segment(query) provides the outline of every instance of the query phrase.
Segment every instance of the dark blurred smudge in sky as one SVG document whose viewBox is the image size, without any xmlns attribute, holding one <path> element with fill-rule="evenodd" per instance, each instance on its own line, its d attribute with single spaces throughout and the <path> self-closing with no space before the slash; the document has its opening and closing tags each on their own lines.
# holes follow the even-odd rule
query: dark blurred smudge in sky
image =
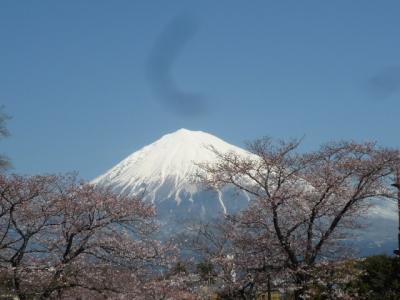
<svg viewBox="0 0 400 300">
<path fill-rule="evenodd" d="M 184 47 L 195 34 L 197 29 L 196 23 L 187 16 L 180 16 L 174 18 L 164 29 L 162 33 L 157 38 L 150 54 L 147 67 L 149 81 L 152 88 L 163 105 L 178 114 L 192 116 L 201 115 L 206 112 L 206 104 L 204 100 L 200 95 L 185 91 L 180 89 L 175 82 L 171 74 L 174 64 L 181 54 Z"/>
<path fill-rule="evenodd" d="M 391 66 L 383 69 L 368 80 L 368 88 L 371 96 L 377 99 L 385 99 L 390 97 L 396 93 L 400 91 L 400 66 Z"/>
</svg>

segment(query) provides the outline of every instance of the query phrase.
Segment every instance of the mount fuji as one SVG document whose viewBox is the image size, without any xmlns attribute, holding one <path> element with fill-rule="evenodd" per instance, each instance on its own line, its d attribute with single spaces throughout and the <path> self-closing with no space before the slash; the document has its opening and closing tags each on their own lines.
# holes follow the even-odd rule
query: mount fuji
<svg viewBox="0 0 400 300">
<path fill-rule="evenodd" d="M 213 135 L 200 131 L 193 131 L 185 129 L 181 129 L 165 135 L 158 140 L 133 153 L 102 175 L 94 179 L 91 183 L 97 185 L 110 186 L 118 193 L 129 195 L 142 195 L 144 199 L 153 202 L 157 210 L 157 215 L 162 225 L 163 234 L 173 234 L 179 232 L 183 227 L 186 221 L 192 222 L 200 220 L 209 220 L 223 214 L 236 212 L 247 207 L 250 197 L 244 192 L 239 192 L 230 187 L 219 190 L 208 190 L 198 184 L 194 183 L 194 176 L 199 169 L 198 164 L 215 162 L 217 158 L 212 148 L 221 153 L 232 152 L 245 157 L 255 157 L 252 153 L 224 141 Z M 389 202 L 384 203 L 380 202 L 371 208 L 362 222 L 370 225 L 365 229 L 357 233 L 356 242 L 362 254 L 366 254 L 383 252 L 390 253 L 395 245 L 396 236 L 397 210 L 395 203 Z"/>
<path fill-rule="evenodd" d="M 247 206 L 250 199 L 247 194 L 238 192 L 228 188 L 221 190 L 207 190 L 198 184 L 194 183 L 194 176 L 199 169 L 198 163 L 215 162 L 217 158 L 211 147 L 222 153 L 231 152 L 245 156 L 254 156 L 249 152 L 230 144 L 208 133 L 200 131 L 192 131 L 185 129 L 180 129 L 172 133 L 164 135 L 160 139 L 132 154 L 102 175 L 94 179 L 92 184 L 110 186 L 117 192 L 129 195 L 143 195 L 144 199 L 155 204 L 158 216 L 162 222 L 168 225 L 185 220 L 202 219 L 208 219 L 223 214 L 234 212 Z"/>
</svg>

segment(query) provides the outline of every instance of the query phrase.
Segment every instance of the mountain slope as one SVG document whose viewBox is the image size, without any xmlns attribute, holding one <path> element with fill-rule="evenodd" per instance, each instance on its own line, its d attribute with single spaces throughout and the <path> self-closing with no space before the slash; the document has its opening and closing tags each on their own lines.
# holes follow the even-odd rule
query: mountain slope
<svg viewBox="0 0 400 300">
<path fill-rule="evenodd" d="M 151 201 L 157 203 L 169 200 L 174 200 L 178 206 L 183 201 L 189 201 L 193 203 L 195 195 L 201 192 L 201 188 L 192 182 L 193 177 L 198 169 L 196 163 L 211 162 L 216 161 L 216 156 L 210 148 L 211 146 L 220 152 L 234 152 L 240 155 L 247 156 L 252 156 L 252 154 L 238 147 L 232 145 L 210 134 L 200 131 L 192 131 L 185 129 L 180 129 L 175 132 L 165 135 L 155 142 L 132 154 L 102 175 L 93 180 L 92 184 L 111 185 L 119 192 L 134 195 L 144 193 L 146 199 Z M 223 201 L 221 191 L 217 191 L 217 197 L 223 211 L 226 213 L 227 208 Z"/>
</svg>

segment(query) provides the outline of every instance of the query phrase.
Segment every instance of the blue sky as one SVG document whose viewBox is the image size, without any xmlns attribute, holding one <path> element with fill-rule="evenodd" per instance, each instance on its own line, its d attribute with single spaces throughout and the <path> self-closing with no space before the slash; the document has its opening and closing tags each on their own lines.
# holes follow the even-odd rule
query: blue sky
<svg viewBox="0 0 400 300">
<path fill-rule="evenodd" d="M 325 142 L 339 139 L 374 140 L 385 146 L 400 147 L 400 1 L 110 1 L 5 1 L 0 1 L 0 102 L 12 119 L 8 123 L 12 136 L 0 142 L 1 151 L 12 159 L 15 172 L 26 174 L 63 172 L 77 170 L 83 178 L 90 179 L 102 173 L 129 154 L 165 134 L 183 127 L 212 133 L 231 143 L 242 146 L 244 141 L 267 135 L 276 138 L 305 137 L 304 149 L 312 149 Z"/>
</svg>

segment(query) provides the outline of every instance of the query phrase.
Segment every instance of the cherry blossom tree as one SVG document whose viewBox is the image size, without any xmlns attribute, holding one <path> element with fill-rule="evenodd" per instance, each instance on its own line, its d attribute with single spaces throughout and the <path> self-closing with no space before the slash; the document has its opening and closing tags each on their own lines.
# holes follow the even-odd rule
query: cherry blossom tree
<svg viewBox="0 0 400 300">
<path fill-rule="evenodd" d="M 21 300 L 34 297 L 42 299 L 57 298 L 68 298 L 78 295 L 86 295 L 90 298 L 115 297 L 130 299 L 146 299 L 146 294 L 150 293 L 148 286 L 152 285 L 151 293 L 158 289 L 166 290 L 167 284 L 161 280 L 174 263 L 178 252 L 172 243 L 157 241 L 151 237 L 157 229 L 154 208 L 151 204 L 144 202 L 139 198 L 116 195 L 110 189 L 97 187 L 78 181 L 75 176 L 35 176 L 29 177 L 0 175 L 0 271 L 10 289 L 16 293 Z"/>
<path fill-rule="evenodd" d="M 245 192 L 253 198 L 248 209 L 227 219 L 232 230 L 229 239 L 234 249 L 236 264 L 256 274 L 262 272 L 264 280 L 272 271 L 284 272 L 291 277 L 297 289 L 296 293 L 297 299 L 306 291 L 308 283 L 313 280 L 313 271 L 320 262 L 346 257 L 345 245 L 341 242 L 357 225 L 357 218 L 368 210 L 371 199 L 390 199 L 395 197 L 394 191 L 390 184 L 393 182 L 393 169 L 399 165 L 399 154 L 397 150 L 382 149 L 371 143 L 340 142 L 324 145 L 317 151 L 306 153 L 298 153 L 299 141 L 273 143 L 270 139 L 261 139 L 249 144 L 249 150 L 255 155 L 244 157 L 235 153 L 221 153 L 213 149 L 219 160 L 215 163 L 200 165 L 201 171 L 198 175 L 201 182 L 207 186 L 219 189 L 225 186 L 233 186 Z"/>
<path fill-rule="evenodd" d="M 7 121 L 10 117 L 6 114 L 4 113 L 3 108 L 4 107 L 0 107 L 0 139 L 7 137 L 9 134 L 9 132 L 6 125 Z M 8 158 L 5 155 L 1 154 L 0 157 L 0 171 L 3 171 L 9 167 L 10 167 L 10 162 Z"/>
</svg>

